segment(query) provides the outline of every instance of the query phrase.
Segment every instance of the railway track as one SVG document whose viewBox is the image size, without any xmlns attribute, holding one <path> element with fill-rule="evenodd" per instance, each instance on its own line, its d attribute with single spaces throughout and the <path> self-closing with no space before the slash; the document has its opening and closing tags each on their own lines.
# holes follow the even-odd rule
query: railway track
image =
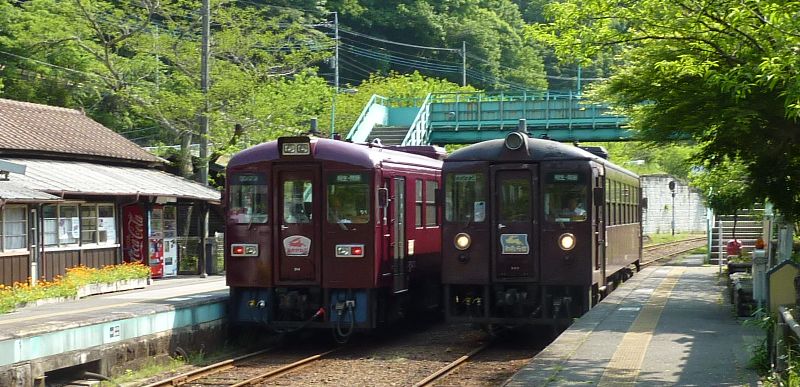
<svg viewBox="0 0 800 387">
<path fill-rule="evenodd" d="M 414 387 L 425 387 L 433 385 L 434 382 L 449 374 L 479 353 L 491 346 L 491 342 L 487 342 L 463 356 L 448 364 L 414 385 Z"/>
<path fill-rule="evenodd" d="M 235 387 L 255 385 L 262 382 L 277 378 L 315 362 L 343 348 L 341 347 L 297 359 L 298 354 L 274 353 L 276 348 L 262 350 L 219 362 L 146 385 L 145 387 L 158 387 L 191 385 L 192 386 L 224 386 Z"/>
<path fill-rule="evenodd" d="M 641 266 L 646 266 L 657 262 L 663 259 L 672 257 L 705 245 L 707 240 L 705 236 L 699 237 L 664 243 L 647 246 L 643 248 Z"/>
</svg>

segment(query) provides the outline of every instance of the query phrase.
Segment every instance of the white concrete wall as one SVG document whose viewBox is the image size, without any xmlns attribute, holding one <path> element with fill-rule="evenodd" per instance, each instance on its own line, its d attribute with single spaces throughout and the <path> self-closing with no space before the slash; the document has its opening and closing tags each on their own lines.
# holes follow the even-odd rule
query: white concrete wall
<svg viewBox="0 0 800 387">
<path fill-rule="evenodd" d="M 671 233 L 672 211 L 672 196 L 668 185 L 670 181 L 675 181 L 676 185 L 675 192 L 675 232 L 705 232 L 707 227 L 706 218 L 706 207 L 698 191 L 690 187 L 684 182 L 670 175 L 662 174 L 658 175 L 645 175 L 641 176 L 642 181 L 643 195 L 648 201 L 648 207 L 643 212 L 643 231 L 645 235 L 663 233 Z"/>
</svg>

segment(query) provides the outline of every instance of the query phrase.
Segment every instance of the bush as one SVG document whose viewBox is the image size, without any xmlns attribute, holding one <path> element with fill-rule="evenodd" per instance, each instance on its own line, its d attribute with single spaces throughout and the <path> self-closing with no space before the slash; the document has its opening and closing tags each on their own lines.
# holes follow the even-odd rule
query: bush
<svg viewBox="0 0 800 387">
<path fill-rule="evenodd" d="M 72 297 L 77 296 L 77 289 L 82 286 L 95 283 L 111 283 L 122 280 L 146 278 L 150 275 L 150 268 L 138 263 L 125 263 L 120 265 L 110 265 L 99 269 L 80 266 L 67 269 L 66 277 L 56 276 L 53 281 L 38 281 L 36 286 L 30 286 L 30 279 L 25 283 L 16 282 L 11 286 L 0 285 L 0 314 L 12 311 L 19 305 L 47 298 Z"/>
</svg>

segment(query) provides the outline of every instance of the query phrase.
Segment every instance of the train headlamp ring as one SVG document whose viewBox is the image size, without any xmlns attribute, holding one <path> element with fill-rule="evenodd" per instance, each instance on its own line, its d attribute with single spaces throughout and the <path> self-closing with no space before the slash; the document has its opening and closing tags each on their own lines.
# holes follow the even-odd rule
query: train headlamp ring
<svg viewBox="0 0 800 387">
<path fill-rule="evenodd" d="M 471 243 L 471 237 L 466 233 L 459 233 L 455 236 L 454 241 L 455 248 L 462 251 L 467 249 L 470 247 Z"/>
<path fill-rule="evenodd" d="M 560 248 L 565 251 L 570 251 L 575 247 L 576 241 L 574 234 L 570 233 L 564 233 L 558 238 Z"/>
<path fill-rule="evenodd" d="M 511 132 L 506 136 L 504 144 L 507 149 L 512 150 L 516 150 L 520 148 L 524 145 L 526 140 L 525 135 L 519 132 Z"/>
</svg>

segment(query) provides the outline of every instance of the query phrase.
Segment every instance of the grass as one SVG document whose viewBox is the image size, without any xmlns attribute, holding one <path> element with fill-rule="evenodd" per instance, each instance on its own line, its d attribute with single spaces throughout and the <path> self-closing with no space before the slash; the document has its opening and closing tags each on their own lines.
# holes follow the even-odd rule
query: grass
<svg viewBox="0 0 800 387">
<path fill-rule="evenodd" d="M 187 372 L 194 367 L 200 367 L 205 366 L 243 354 L 240 348 L 229 348 L 227 346 L 216 352 L 207 354 L 201 351 L 196 353 L 189 353 L 186 359 L 180 356 L 176 357 L 171 357 L 163 361 L 157 361 L 155 357 L 150 357 L 141 367 L 136 370 L 128 369 L 122 374 L 111 378 L 111 382 L 103 381 L 98 385 L 101 387 L 116 387 L 139 386 L 146 383 L 150 383 L 152 378 L 156 377 L 160 380 L 179 373 Z"/>
<path fill-rule="evenodd" d="M 128 384 L 133 385 L 138 385 L 141 380 L 169 372 L 176 372 L 182 367 L 188 365 L 187 361 L 180 357 L 178 358 L 171 358 L 165 362 L 157 362 L 155 358 L 151 358 L 139 369 L 134 371 L 130 369 L 126 370 L 124 374 L 111 378 L 111 382 L 105 381 L 101 381 L 99 385 L 103 387 L 113 387 L 123 386 Z"/>
<path fill-rule="evenodd" d="M 7 313 L 14 310 L 19 305 L 49 298 L 68 297 L 73 297 L 77 295 L 77 290 L 82 286 L 95 283 L 111 283 L 122 280 L 146 278 L 150 275 L 150 268 L 137 263 L 127 263 L 119 265 L 110 265 L 99 269 L 82 266 L 68 268 L 65 276 L 56 276 L 53 281 L 39 281 L 33 287 L 30 280 L 26 283 L 16 282 L 10 286 L 0 285 L 0 314 Z"/>
</svg>

